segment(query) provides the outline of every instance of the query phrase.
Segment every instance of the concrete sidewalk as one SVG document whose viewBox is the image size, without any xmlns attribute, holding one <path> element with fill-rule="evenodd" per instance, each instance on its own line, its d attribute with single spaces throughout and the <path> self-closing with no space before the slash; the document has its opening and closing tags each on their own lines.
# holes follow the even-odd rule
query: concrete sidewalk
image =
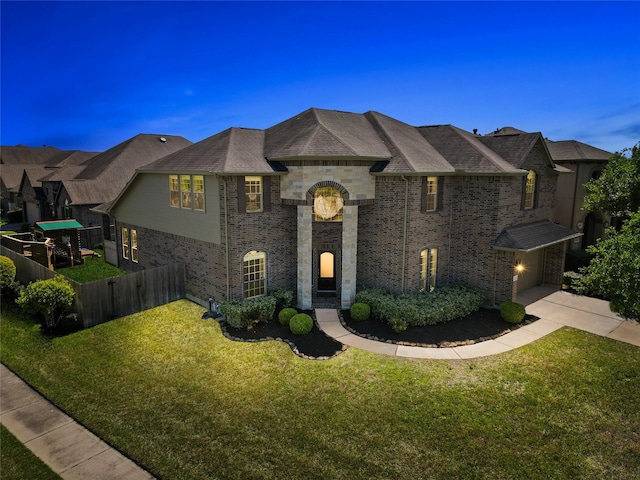
<svg viewBox="0 0 640 480">
<path fill-rule="evenodd" d="M 518 296 L 518 301 L 526 306 L 527 313 L 537 316 L 539 320 L 495 339 L 464 346 L 435 348 L 399 345 L 367 339 L 354 334 L 345 329 L 341 323 L 335 310 L 329 309 L 316 309 L 316 316 L 319 326 L 326 334 L 347 345 L 385 355 L 429 359 L 468 359 L 503 353 L 530 343 L 565 326 L 580 329 L 602 336 L 635 345 L 640 347 L 640 324 L 622 319 L 616 314 L 610 311 L 608 302 L 602 300 L 576 295 L 546 287 L 535 287 Z"/>
<path fill-rule="evenodd" d="M 149 473 L 142 469 L 129 459 L 108 445 L 54 406 L 24 382 L 4 365 L 0 364 L 0 421 L 11 433 L 54 471 L 64 479 L 73 480 L 140 480 L 153 478 Z"/>
</svg>

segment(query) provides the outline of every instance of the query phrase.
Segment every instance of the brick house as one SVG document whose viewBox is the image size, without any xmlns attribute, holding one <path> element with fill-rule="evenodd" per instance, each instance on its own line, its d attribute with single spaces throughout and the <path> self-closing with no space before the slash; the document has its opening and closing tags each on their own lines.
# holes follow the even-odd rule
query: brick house
<svg viewBox="0 0 640 480">
<path fill-rule="evenodd" d="M 351 305 L 359 288 L 379 286 L 394 292 L 415 292 L 451 283 L 467 283 L 483 289 L 488 305 L 516 298 L 516 293 L 536 284 L 560 285 L 567 241 L 581 234 L 551 222 L 559 173 L 540 133 L 522 133 L 505 136 L 479 136 L 448 125 L 415 127 L 373 111 L 362 114 L 312 108 L 265 130 L 230 128 L 141 168 L 117 198 L 103 209 L 115 218 L 119 267 L 133 271 L 177 261 L 185 264 L 187 297 L 205 305 L 209 298 L 221 299 L 258 296 L 277 286 L 295 291 L 300 309 L 331 302 L 344 309 Z"/>
</svg>

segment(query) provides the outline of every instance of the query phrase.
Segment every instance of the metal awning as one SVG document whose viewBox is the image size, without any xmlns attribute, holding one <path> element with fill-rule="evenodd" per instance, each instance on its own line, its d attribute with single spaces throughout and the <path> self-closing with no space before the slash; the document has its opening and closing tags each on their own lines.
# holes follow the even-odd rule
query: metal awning
<svg viewBox="0 0 640 480">
<path fill-rule="evenodd" d="M 74 219 L 67 219 L 69 220 L 46 221 L 36 222 L 35 224 L 36 228 L 38 228 L 43 231 L 51 231 L 69 229 L 73 229 L 84 228 L 81 224 Z"/>
<path fill-rule="evenodd" d="M 499 235 L 494 243 L 494 248 L 498 250 L 524 252 L 528 252 L 566 241 L 575 238 L 582 236 L 584 234 L 575 232 L 568 228 L 554 223 L 550 221 L 546 220 L 527 224 L 523 224 L 505 228 Z"/>
</svg>

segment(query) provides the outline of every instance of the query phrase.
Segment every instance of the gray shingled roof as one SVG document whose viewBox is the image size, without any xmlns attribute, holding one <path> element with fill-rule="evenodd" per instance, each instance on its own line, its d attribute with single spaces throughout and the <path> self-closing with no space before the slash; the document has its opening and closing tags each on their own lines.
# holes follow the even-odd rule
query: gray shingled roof
<svg viewBox="0 0 640 480">
<path fill-rule="evenodd" d="M 193 143 L 182 137 L 178 136 L 151 134 L 139 134 L 92 158 L 85 162 L 86 168 L 75 179 L 98 179 L 109 182 L 116 181 L 124 185 L 132 176 L 136 169 L 192 144 Z"/>
<path fill-rule="evenodd" d="M 527 133 L 503 135 L 477 136 L 478 140 L 491 149 L 516 168 L 521 168 L 529 153 L 537 141 L 543 141 L 543 136 L 539 133 Z"/>
<path fill-rule="evenodd" d="M 46 164 L 53 158 L 61 153 L 60 149 L 53 147 L 37 147 L 15 146 L 0 146 L 0 163 L 4 165 L 18 164 L 22 165 L 31 164 Z"/>
<path fill-rule="evenodd" d="M 575 233 L 570 229 L 547 220 L 537 222 L 512 226 L 504 229 L 497 238 L 494 244 L 495 249 L 502 250 L 528 252 L 534 250 L 581 236 L 583 233 Z"/>
<path fill-rule="evenodd" d="M 446 158 L 425 139 L 415 127 L 377 112 L 370 111 L 365 114 L 387 144 L 392 153 L 389 163 L 384 169 L 384 173 L 452 173 L 456 170 Z"/>
<path fill-rule="evenodd" d="M 162 158 L 139 169 L 141 172 L 148 171 L 168 171 L 222 173 L 240 174 L 245 173 L 270 173 L 274 171 L 269 165 L 264 156 L 264 140 L 265 132 L 261 130 L 237 128 L 230 128 Z"/>
<path fill-rule="evenodd" d="M 373 159 L 389 159 L 391 154 L 369 121 L 361 114 L 311 108 L 266 130 L 264 156 L 271 160 L 295 159 L 312 157 L 319 158 L 352 158 L 357 157 Z"/>
<path fill-rule="evenodd" d="M 608 161 L 612 154 L 596 147 L 591 146 L 575 140 L 559 141 L 554 141 L 546 140 L 546 143 L 553 160 L 559 162 L 569 162 L 573 163 L 577 162 L 600 161 Z"/>
<path fill-rule="evenodd" d="M 508 173 L 523 173 L 520 169 L 507 161 L 483 143 L 478 135 L 474 135 L 451 125 L 438 125 L 434 126 L 417 127 L 417 131 L 451 163 L 457 172 L 480 173 L 493 173 L 497 172 Z"/>
<path fill-rule="evenodd" d="M 70 179 L 62 172 L 53 175 L 49 178 L 60 178 L 66 191 L 74 205 L 93 204 L 99 204 L 114 199 L 126 185 L 133 176 L 137 168 L 193 144 L 185 138 L 178 136 L 151 134 L 139 134 L 98 155 L 85 160 L 83 170 L 74 177 Z M 66 167 L 74 171 L 76 167 Z"/>
</svg>

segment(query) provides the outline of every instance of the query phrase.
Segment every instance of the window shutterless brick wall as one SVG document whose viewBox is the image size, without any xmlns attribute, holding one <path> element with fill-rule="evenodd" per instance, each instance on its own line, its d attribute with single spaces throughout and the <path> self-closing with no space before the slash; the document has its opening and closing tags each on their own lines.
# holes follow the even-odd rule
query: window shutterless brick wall
<svg viewBox="0 0 640 480">
<path fill-rule="evenodd" d="M 230 247 L 230 273 L 231 297 L 241 298 L 243 294 L 243 279 L 242 260 L 247 251 L 256 250 L 267 252 L 267 269 L 268 289 L 283 288 L 296 292 L 297 258 L 297 207 L 293 205 L 282 205 L 280 198 L 280 176 L 274 176 L 270 178 L 269 196 L 263 200 L 270 203 L 270 208 L 262 212 L 246 212 L 238 210 L 238 194 L 244 195 L 244 191 L 238 191 L 238 178 L 229 176 L 223 179 L 226 185 L 228 204 L 227 214 L 229 230 L 228 235 Z M 220 188 L 222 198 L 225 188 Z M 224 224 L 224 211 L 221 215 Z M 223 224 L 223 239 L 225 234 Z"/>
</svg>

